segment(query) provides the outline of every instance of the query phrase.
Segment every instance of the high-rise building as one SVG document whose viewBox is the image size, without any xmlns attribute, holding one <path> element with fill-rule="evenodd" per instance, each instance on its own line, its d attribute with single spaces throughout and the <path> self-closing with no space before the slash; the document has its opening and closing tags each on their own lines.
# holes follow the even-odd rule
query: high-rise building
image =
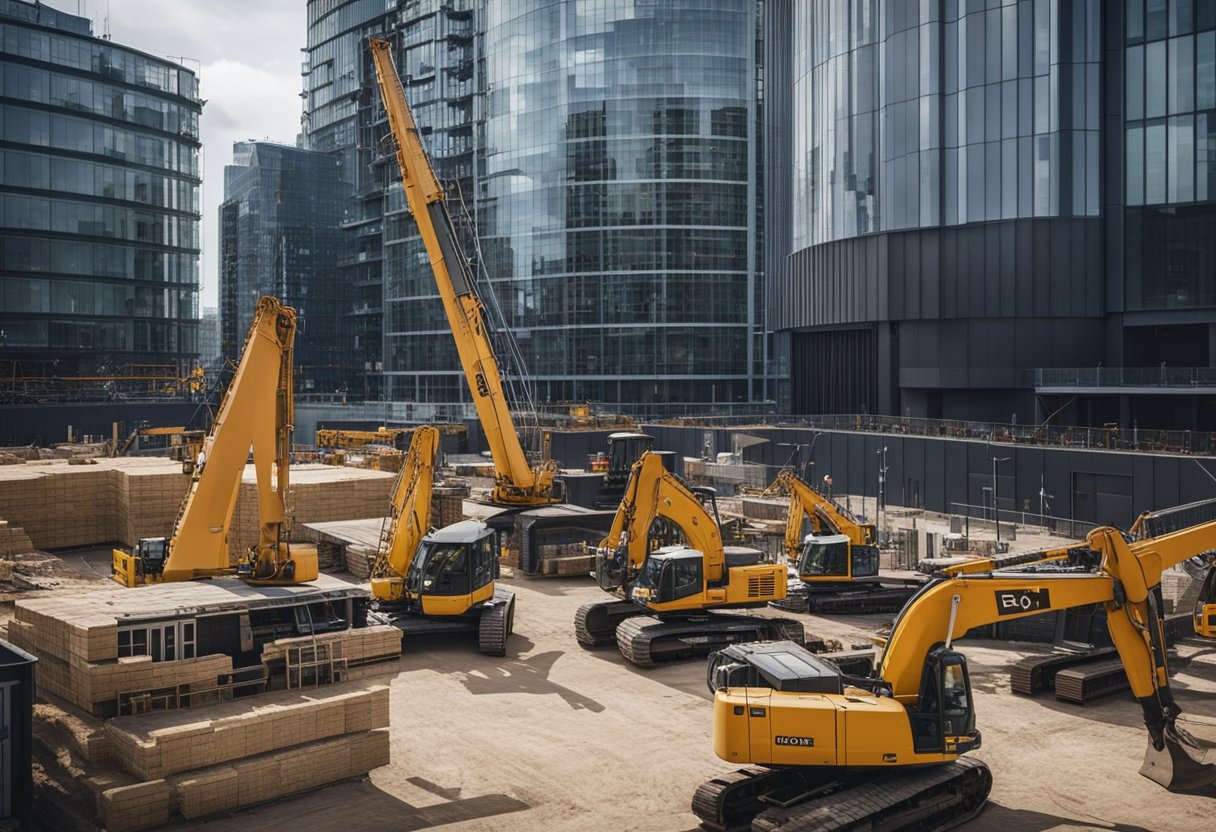
<svg viewBox="0 0 1216 832">
<path fill-rule="evenodd" d="M 783 383 L 780 404 L 795 413 L 844 412 L 1001 421 L 1118 423 L 1124 427 L 1216 427 L 1216 138 L 1216 4 L 1155 0 L 908 3 L 898 0 L 811 3 L 771 0 L 766 8 L 769 304 Z"/>
<path fill-rule="evenodd" d="M 499 352 L 509 374 L 527 374 L 539 401 L 592 400 L 652 414 L 731 406 L 749 409 L 769 398 L 764 318 L 760 120 L 762 90 L 760 3 L 755 0 L 691 3 L 681 0 L 592 5 L 565 0 L 402 0 L 374 14 L 363 4 L 313 0 L 310 4 L 305 127 L 308 147 L 339 154 L 352 195 L 346 220 L 351 248 L 342 268 L 357 297 L 348 311 L 358 323 L 349 336 L 364 346 L 364 368 L 382 364 L 385 399 L 456 406 L 469 399 L 420 241 L 406 210 L 365 40 L 373 32 L 394 40 L 397 65 L 433 162 L 449 193 L 449 207 L 481 276 L 483 299 L 518 343 L 522 365 L 506 347 Z"/>
<path fill-rule="evenodd" d="M 220 291 L 221 345 L 223 356 L 234 361 L 239 357 L 259 296 L 272 293 L 296 309 L 298 317 L 294 356 L 294 375 L 297 392 L 329 393 L 341 389 L 345 382 L 339 354 L 339 303 L 347 295 L 337 272 L 343 192 L 338 177 L 338 159 L 332 155 L 264 141 L 235 142 L 232 165 L 225 166 L 224 201 L 220 207 Z"/>
<path fill-rule="evenodd" d="M 202 107 L 195 73 L 176 64 L 93 36 L 88 19 L 59 12 L 39 2 L 0 0 L 0 301 L 0 359 L 15 362 L 19 373 L 94 374 L 121 375 L 131 364 L 189 364 L 197 357 L 200 198 L 199 119 Z"/>
</svg>

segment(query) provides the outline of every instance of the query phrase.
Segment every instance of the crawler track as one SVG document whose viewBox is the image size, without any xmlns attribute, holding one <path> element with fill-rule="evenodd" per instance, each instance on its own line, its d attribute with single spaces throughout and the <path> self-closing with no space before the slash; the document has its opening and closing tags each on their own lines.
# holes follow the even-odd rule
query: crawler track
<svg viewBox="0 0 1216 832">
<path fill-rule="evenodd" d="M 986 765 L 977 759 L 965 757 L 948 764 L 872 772 L 850 773 L 837 770 L 746 768 L 704 782 L 693 797 L 692 808 L 705 828 L 727 832 L 750 829 L 754 832 L 847 832 L 851 830 L 889 830 L 912 829 L 923 832 L 952 829 L 980 813 L 991 789 L 992 777 Z"/>
<path fill-rule="evenodd" d="M 623 656 L 635 666 L 647 667 L 695 659 L 733 643 L 769 640 L 792 640 L 799 644 L 804 642 L 804 628 L 801 622 L 791 619 L 719 614 L 709 614 L 693 618 L 661 620 L 648 616 L 635 616 L 622 621 L 616 630 L 616 640 Z"/>
<path fill-rule="evenodd" d="M 485 609 L 480 616 L 478 635 L 479 649 L 484 655 L 504 656 L 506 643 L 513 630 L 515 602 L 513 593 L 503 593 L 510 598 Z M 496 590 L 494 599 L 499 600 L 500 590 Z"/>
<path fill-rule="evenodd" d="M 621 622 L 630 617 L 642 614 L 642 610 L 629 601 L 611 601 L 584 604 L 577 609 L 575 617 L 575 631 L 576 639 L 584 648 L 592 648 L 610 645 L 615 641 L 617 628 Z"/>
<path fill-rule="evenodd" d="M 918 590 L 919 586 L 899 587 L 875 587 L 871 589 L 852 589 L 836 592 L 807 590 L 804 586 L 789 589 L 786 599 L 778 601 L 771 601 L 769 605 L 786 611 L 827 615 L 840 615 L 899 612 L 910 597 Z"/>
</svg>

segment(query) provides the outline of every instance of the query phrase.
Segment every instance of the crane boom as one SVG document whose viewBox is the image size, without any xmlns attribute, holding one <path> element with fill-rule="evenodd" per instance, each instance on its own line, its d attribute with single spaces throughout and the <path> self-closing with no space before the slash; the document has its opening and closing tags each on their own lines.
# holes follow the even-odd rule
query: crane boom
<svg viewBox="0 0 1216 832">
<path fill-rule="evenodd" d="M 434 171 L 420 137 L 391 54 L 391 44 L 386 39 L 370 38 L 370 47 L 391 132 L 397 144 L 397 156 L 408 206 L 419 228 L 472 397 L 489 446 L 496 473 L 493 502 L 508 505 L 536 505 L 561 501 L 552 494 L 556 465 L 549 459 L 534 469 L 529 465 L 506 401 L 499 367 L 485 324 L 482 303 L 476 291 L 470 264 L 459 244 L 446 202 L 446 195 Z"/>
</svg>

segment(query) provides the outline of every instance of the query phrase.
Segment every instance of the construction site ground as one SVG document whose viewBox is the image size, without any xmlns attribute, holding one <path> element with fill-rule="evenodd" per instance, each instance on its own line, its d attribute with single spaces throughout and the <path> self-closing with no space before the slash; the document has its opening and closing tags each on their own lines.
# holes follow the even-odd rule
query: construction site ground
<svg viewBox="0 0 1216 832">
<path fill-rule="evenodd" d="M 701 662 L 641 671 L 626 664 L 615 648 L 587 651 L 576 645 L 570 626 L 577 606 L 605 597 L 589 579 L 516 579 L 505 582 L 518 594 L 516 629 L 505 659 L 479 655 L 471 641 L 449 636 L 408 644 L 392 686 L 392 763 L 373 772 L 369 781 L 349 782 L 241 813 L 175 828 L 226 832 L 281 829 L 313 830 L 389 828 L 411 831 L 445 825 L 452 830 L 691 830 L 698 826 L 688 804 L 698 783 L 732 767 L 715 758 L 711 746 L 711 705 Z M 1009 693 L 1008 668 L 1018 658 L 1050 649 L 1043 645 L 995 644 L 979 640 L 960 643 L 970 660 L 984 747 L 975 754 L 990 765 L 996 780 L 987 809 L 963 829 L 1037 832 L 1091 829 L 1166 832 L 1211 829 L 1216 795 L 1170 794 L 1137 773 L 1146 741 L 1138 706 L 1127 693 L 1083 706 L 1064 704 L 1045 694 L 1030 700 Z M 1179 646 L 1172 665 L 1187 728 L 1205 739 L 1216 740 L 1216 649 L 1188 639 Z M 883 616 L 807 620 L 808 630 L 820 635 L 858 642 L 883 622 Z"/>
</svg>

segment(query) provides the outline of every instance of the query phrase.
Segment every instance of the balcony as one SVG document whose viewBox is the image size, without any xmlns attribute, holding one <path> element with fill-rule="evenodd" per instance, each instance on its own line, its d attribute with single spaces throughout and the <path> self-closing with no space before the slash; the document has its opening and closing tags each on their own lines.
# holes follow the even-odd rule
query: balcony
<svg viewBox="0 0 1216 832">
<path fill-rule="evenodd" d="M 1034 383 L 1036 394 L 1061 395 L 1084 393 L 1103 395 L 1138 394 L 1149 393 L 1159 395 L 1179 394 L 1186 395 L 1216 393 L 1216 367 L 1170 367 L 1163 365 L 1159 367 L 1139 368 L 1118 367 L 1058 368 L 1039 368 L 1034 371 Z"/>
</svg>

